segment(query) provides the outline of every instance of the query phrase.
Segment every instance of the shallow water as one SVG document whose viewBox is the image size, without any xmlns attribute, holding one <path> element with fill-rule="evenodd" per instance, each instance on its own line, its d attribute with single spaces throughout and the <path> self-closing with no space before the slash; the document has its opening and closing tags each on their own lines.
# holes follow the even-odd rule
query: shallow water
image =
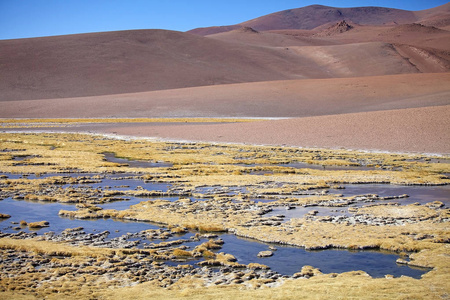
<svg viewBox="0 0 450 300">
<path fill-rule="evenodd" d="M 311 211 L 318 211 L 317 216 L 341 216 L 339 215 L 349 216 L 354 215 L 348 211 L 348 207 L 361 207 L 367 205 L 378 203 L 398 203 L 401 205 L 407 205 L 415 203 L 425 204 L 430 202 L 437 201 L 443 202 L 446 206 L 450 205 L 450 186 L 403 186 L 380 184 L 354 184 L 350 185 L 344 185 L 345 189 L 329 189 L 329 194 L 341 194 L 345 197 L 349 197 L 359 195 L 372 194 L 376 194 L 382 197 L 393 196 L 397 196 L 407 194 L 408 198 L 385 200 L 379 200 L 371 202 L 357 202 L 348 206 L 340 207 L 326 207 L 320 206 L 298 207 L 288 210 L 284 207 L 276 207 L 270 212 L 263 216 L 269 217 L 281 214 L 285 216 L 284 221 L 286 222 L 293 218 L 301 218 Z"/>
<path fill-rule="evenodd" d="M 20 226 L 11 222 L 19 223 L 22 219 L 29 223 L 33 222 L 46 221 L 50 223 L 50 227 L 43 228 L 37 231 L 40 234 L 51 231 L 59 233 L 68 228 L 83 227 L 85 232 L 92 233 L 108 230 L 111 238 L 119 236 L 127 232 L 136 232 L 149 229 L 156 229 L 160 227 L 151 223 L 137 222 L 130 222 L 116 221 L 112 219 L 84 220 L 58 217 L 59 210 L 76 211 L 75 205 L 71 205 L 56 203 L 46 203 L 14 200 L 8 198 L 0 202 L 0 212 L 11 215 L 11 218 L 0 221 L 0 230 L 7 233 L 19 232 L 12 228 Z M 26 232 L 34 232 L 37 230 L 31 230 L 26 227 L 19 229 Z"/>
<path fill-rule="evenodd" d="M 427 271 L 397 265 L 395 261 L 399 256 L 375 251 L 353 251 L 339 250 L 307 251 L 301 248 L 276 245 L 278 250 L 274 252 L 274 256 L 267 258 L 257 258 L 258 251 L 268 250 L 269 245 L 248 239 L 239 238 L 230 234 L 223 234 L 219 236 L 226 242 L 219 251 L 234 254 L 239 263 L 246 264 L 255 262 L 267 265 L 273 270 L 283 275 L 291 275 L 300 271 L 303 265 L 311 265 L 321 269 L 323 273 L 342 272 L 362 269 L 374 277 L 382 277 L 387 274 L 398 276 L 405 275 L 418 278 Z M 0 222 L 0 229 L 4 232 L 18 232 L 12 228 L 20 226 L 10 223 L 22 221 L 35 222 L 45 220 L 50 222 L 50 226 L 37 231 L 39 235 L 49 231 L 59 233 L 67 228 L 83 227 L 86 233 L 96 233 L 106 231 L 110 232 L 109 238 L 119 237 L 126 233 L 134 233 L 149 229 L 159 229 L 158 225 L 142 222 L 126 222 L 110 219 L 88 220 L 82 220 L 58 217 L 59 209 L 75 210 L 75 206 L 56 203 L 43 203 L 13 200 L 8 198 L 0 202 L 0 212 L 10 214 L 11 218 Z M 104 208 L 117 208 L 130 201 L 103 204 Z M 181 238 L 188 239 L 194 234 L 189 232 L 188 234 L 175 236 L 167 240 L 172 240 Z M 184 244 L 192 249 L 202 242 L 189 242 Z M 20 230 L 30 232 L 32 231 L 25 227 Z M 156 242 L 158 241 L 142 241 L 143 243 Z M 195 260 L 190 263 L 198 262 Z"/>
<path fill-rule="evenodd" d="M 390 196 L 396 196 L 406 194 L 410 197 L 407 198 L 398 199 L 392 200 L 387 200 L 390 202 L 397 202 L 403 205 L 415 203 L 425 204 L 434 201 L 441 201 L 445 203 L 450 203 L 450 185 L 440 186 L 406 186 L 383 184 L 352 184 L 350 185 L 344 185 L 345 189 L 329 189 L 329 193 L 336 194 L 343 194 L 343 196 L 347 197 L 366 194 L 376 194 L 383 197 Z"/>
<path fill-rule="evenodd" d="M 167 167 L 172 167 L 173 165 L 172 163 L 164 162 L 141 161 L 139 160 L 130 160 L 121 158 L 117 158 L 114 153 L 105 153 L 103 154 L 104 156 L 106 161 L 111 162 L 128 165 L 129 167 L 142 168 L 146 168 Z"/>
<path fill-rule="evenodd" d="M 268 250 L 270 245 L 263 243 L 237 237 L 233 235 L 224 235 L 220 237 L 226 242 L 221 250 L 227 253 L 231 253 L 237 258 L 240 263 L 246 264 L 254 262 L 269 266 L 273 270 L 284 275 L 292 275 L 301 270 L 302 266 L 309 265 L 318 268 L 324 273 L 338 273 L 357 270 L 361 270 L 365 271 L 373 277 L 383 277 L 388 274 L 398 277 L 402 275 L 418 278 L 425 273 L 425 269 L 414 269 L 407 266 L 396 265 L 397 255 L 378 251 L 357 251 L 339 250 L 335 249 L 318 251 L 307 251 L 301 248 L 289 246 L 271 245 L 277 248 L 273 256 L 265 258 L 257 258 L 258 252 Z"/>
<path fill-rule="evenodd" d="M 219 236 L 226 242 L 218 252 L 232 253 L 242 265 L 254 262 L 268 265 L 272 270 L 284 275 L 291 275 L 301 270 L 302 266 L 309 265 L 319 268 L 325 273 L 338 273 L 355 270 L 362 270 L 374 277 L 382 277 L 387 274 L 398 276 L 405 275 L 418 278 L 428 270 L 414 269 L 407 266 L 395 264 L 398 255 L 376 251 L 353 251 L 339 250 L 307 251 L 301 248 L 275 245 L 278 250 L 274 252 L 274 256 L 267 258 L 257 258 L 258 252 L 268 250 L 269 244 L 259 242 L 234 236 L 229 234 L 223 234 Z M 0 230 L 7 233 L 13 233 L 22 230 L 26 232 L 32 232 L 26 227 L 21 227 L 10 222 L 18 223 L 22 220 L 29 222 L 48 221 L 51 226 L 35 231 L 40 235 L 51 230 L 57 234 L 68 228 L 83 227 L 86 233 L 110 232 L 108 239 L 119 237 L 127 233 L 135 233 L 149 229 L 160 229 L 160 225 L 144 222 L 124 222 L 111 219 L 83 220 L 58 217 L 59 210 L 76 210 L 75 204 L 48 203 L 13 200 L 11 197 L 0 201 L 0 213 L 12 215 L 10 219 L 0 221 Z M 406 204 L 418 202 L 423 204 L 433 201 L 441 201 L 448 205 L 450 200 L 450 186 L 401 186 L 378 184 L 361 184 L 357 185 L 344 185 L 345 189 L 329 189 L 329 193 L 342 194 L 346 197 L 365 194 L 377 194 L 381 196 L 396 196 L 408 193 L 409 198 L 391 200 L 387 202 L 397 202 L 401 204 Z M 82 185 L 94 188 L 121 190 L 137 190 L 141 188 L 148 190 L 157 190 L 165 192 L 170 191 L 171 185 L 165 183 L 145 182 L 135 175 L 125 174 L 109 174 L 100 176 L 98 183 Z M 302 217 L 311 210 L 317 210 L 319 215 L 351 215 L 348 211 L 348 207 L 298 207 L 287 211 L 284 207 L 278 207 L 265 216 L 284 214 L 286 221 L 292 218 Z M 98 205 L 105 209 L 113 209 L 124 210 L 135 204 L 153 199 L 152 198 L 128 197 L 128 200 L 107 203 Z M 195 192 L 204 194 L 222 192 L 231 196 L 244 192 L 246 188 L 234 187 L 223 189 L 219 186 L 199 187 Z M 63 173 L 65 174 L 45 174 L 39 178 L 54 176 L 90 176 L 96 174 Z M 191 232 L 184 235 L 173 236 L 167 240 L 188 239 L 195 233 Z M 205 240 L 198 242 L 191 241 L 183 244 L 192 249 Z M 159 240 L 141 240 L 140 247 Z M 179 197 L 155 197 L 175 202 Z M 4 174 L 11 178 L 20 177 L 21 175 Z M 369 204 L 365 202 L 352 205 L 360 206 Z M 199 260 L 193 260 L 188 263 L 194 264 Z M 254 199 L 254 201 L 267 201 L 263 199 Z M 29 179 L 33 179 L 36 175 L 30 175 Z M 305 197 L 309 195 L 298 195 L 297 197 Z"/>
<path fill-rule="evenodd" d="M 165 183 L 145 182 L 137 178 L 132 178 L 116 179 L 108 177 L 107 178 L 99 179 L 102 181 L 97 183 L 76 185 L 70 185 L 75 187 L 80 186 L 89 186 L 95 189 L 98 188 L 102 188 L 106 189 L 107 187 L 113 190 L 125 191 L 126 190 L 136 190 L 140 188 L 150 191 L 158 191 L 167 192 L 172 185 Z M 70 186 L 68 185 L 63 185 L 63 188 Z"/>
</svg>

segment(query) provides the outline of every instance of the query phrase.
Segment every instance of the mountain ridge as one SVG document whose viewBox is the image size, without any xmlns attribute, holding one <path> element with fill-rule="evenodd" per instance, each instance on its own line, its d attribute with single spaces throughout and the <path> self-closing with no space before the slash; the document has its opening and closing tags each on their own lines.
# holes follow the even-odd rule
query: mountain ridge
<svg viewBox="0 0 450 300">
<path fill-rule="evenodd" d="M 373 76 L 427 72 L 450 72 L 450 31 L 412 23 L 380 26 L 360 25 L 351 20 L 341 20 L 342 16 L 352 13 L 362 19 L 372 12 L 372 17 L 381 12 L 398 14 L 398 10 L 371 7 L 361 8 L 338 9 L 322 6 L 307 7 L 322 16 L 322 25 L 313 30 L 295 29 L 262 31 L 250 26 L 226 27 L 233 30 L 204 37 L 191 33 L 157 29 L 118 31 L 0 41 L 0 100 L 4 101 L 94 96 L 141 92 L 236 83 L 299 79 L 311 79 Z M 305 11 L 302 8 L 269 15 L 273 20 L 287 24 L 299 16 L 296 12 Z M 429 19 L 438 16 L 440 21 L 450 10 L 449 5 L 419 13 Z M 250 23 L 262 18 L 258 18 L 243 23 Z M 412 17 L 409 12 L 402 17 Z M 293 17 L 284 18 L 283 14 Z"/>
<path fill-rule="evenodd" d="M 438 7 L 420 11 L 411 11 L 391 8 L 371 6 L 361 7 L 342 8 L 319 5 L 313 5 L 280 11 L 249 20 L 238 24 L 223 26 L 197 28 L 187 31 L 191 33 L 205 36 L 211 34 L 233 30 L 239 27 L 251 27 L 256 30 L 260 31 L 275 30 L 298 29 L 304 29 L 311 30 L 330 22 L 339 22 L 345 19 L 347 21 L 362 25 L 404 24 L 417 22 L 424 18 L 431 18 L 449 10 L 450 3 Z"/>
</svg>

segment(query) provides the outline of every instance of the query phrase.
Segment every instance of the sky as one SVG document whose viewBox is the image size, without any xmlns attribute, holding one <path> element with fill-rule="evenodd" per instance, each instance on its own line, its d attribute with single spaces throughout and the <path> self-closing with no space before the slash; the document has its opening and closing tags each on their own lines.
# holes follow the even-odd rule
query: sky
<svg viewBox="0 0 450 300">
<path fill-rule="evenodd" d="M 292 0 L 150 0 L 0 0 L 0 39 L 11 39 L 70 34 L 109 31 L 137 29 L 163 29 L 185 31 L 199 27 L 215 26 L 236 24 L 274 12 L 316 4 L 335 7 L 379 6 L 409 10 L 422 10 L 446 4 L 449 0 L 344 0 L 338 1 L 316 0 L 310 1 Z"/>
</svg>

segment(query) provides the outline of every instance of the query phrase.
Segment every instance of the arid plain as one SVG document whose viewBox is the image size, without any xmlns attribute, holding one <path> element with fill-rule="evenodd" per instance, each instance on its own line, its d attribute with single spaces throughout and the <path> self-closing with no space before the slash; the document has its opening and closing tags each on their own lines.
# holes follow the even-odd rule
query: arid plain
<svg viewBox="0 0 450 300">
<path fill-rule="evenodd" d="M 59 215 L 66 218 L 144 221 L 159 224 L 168 232 L 173 235 L 188 232 L 204 243 L 191 248 L 171 240 L 149 250 L 107 245 L 100 248 L 86 242 L 73 246 L 75 228 L 60 234 L 72 237 L 62 241 L 45 234 L 32 235 L 5 232 L 0 240 L 3 265 L 13 256 L 26 259 L 16 270 L 2 271 L 0 298 L 70 297 L 76 290 L 80 298 L 99 298 L 226 298 L 319 299 L 326 298 L 445 298 L 449 296 L 449 195 L 438 201 L 401 206 L 383 204 L 357 208 L 365 219 L 359 223 L 306 216 L 281 222 L 264 214 L 279 207 L 333 206 L 338 200 L 353 204 L 358 195 L 351 199 L 328 192 L 352 184 L 381 184 L 405 186 L 447 186 L 449 182 L 450 126 L 450 4 L 418 12 L 373 7 L 341 9 L 316 5 L 279 12 L 235 25 L 194 29 L 188 33 L 162 30 L 122 31 L 0 41 L 1 185 L 2 199 L 58 203 L 76 203 L 76 211 L 60 209 Z M 311 249 L 371 249 L 393 251 L 402 257 L 398 263 L 433 269 L 420 278 L 372 278 L 365 273 L 351 272 L 324 274 L 315 268 L 299 266 L 298 273 L 271 278 L 264 266 L 236 263 L 232 254 L 218 253 L 221 241 L 214 234 L 225 233 L 268 243 L 285 244 Z M 78 187 L 122 173 L 137 180 L 173 185 L 171 190 L 161 193 L 137 189 L 120 192 Z M 115 196 L 132 197 L 163 196 L 125 209 L 103 209 L 98 203 L 122 201 Z M 201 267 L 214 267 L 216 271 L 192 271 L 192 265 L 164 266 L 163 261 L 189 260 L 199 256 L 204 257 Z M 104 159 L 105 153 L 114 153 L 115 157 L 156 163 L 155 168 L 144 169 Z M 51 178 L 14 178 L 16 174 L 56 174 Z M 202 202 L 186 198 L 208 198 L 212 207 L 206 210 Z M 2 229 L 9 222 L 0 207 Z M 261 194 L 269 202 L 256 204 Z M 310 164 L 302 168 L 289 166 L 296 163 Z M 206 197 L 205 186 L 216 190 Z M 180 196 L 174 203 L 162 198 Z M 350 168 L 328 170 L 329 165 Z M 142 270 L 137 272 L 133 264 L 141 264 Z M 377 216 L 385 223 L 375 225 Z M 368 201 L 367 193 L 359 197 Z M 373 201 L 384 198 L 377 194 Z"/>
</svg>

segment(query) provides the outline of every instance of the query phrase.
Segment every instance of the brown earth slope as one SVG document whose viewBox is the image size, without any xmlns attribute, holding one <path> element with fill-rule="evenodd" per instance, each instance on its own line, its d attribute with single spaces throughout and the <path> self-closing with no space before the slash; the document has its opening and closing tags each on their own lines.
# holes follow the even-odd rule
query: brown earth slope
<svg viewBox="0 0 450 300">
<path fill-rule="evenodd" d="M 336 149 L 340 148 L 360 150 L 450 154 L 450 130 L 450 105 L 442 106 L 379 111 L 337 115 L 299 118 L 280 120 L 271 120 L 247 123 L 200 125 L 184 125 L 174 124 L 161 126 L 136 124 L 131 126 L 118 125 L 107 128 L 103 128 L 98 132 L 147 137 L 155 137 L 172 140 L 206 141 L 255 144 L 278 145 Z"/>
<path fill-rule="evenodd" d="M 337 147 L 402 151 L 449 153 L 450 57 L 450 3 L 433 9 L 416 12 L 371 7 L 342 9 L 320 6 L 313 6 L 276 13 L 236 25 L 203 29 L 196 33 L 217 33 L 204 37 L 192 34 L 162 30 L 146 30 L 98 33 L 42 38 L 0 41 L 0 118 L 156 117 L 243 117 L 272 118 L 261 122 L 236 124 L 192 125 L 167 124 L 163 126 L 135 124 L 94 127 L 92 131 L 177 139 L 291 145 L 309 147 Z M 293 118 L 286 120 L 273 120 L 273 118 Z"/>
<path fill-rule="evenodd" d="M 367 76 L 418 72 L 417 68 L 399 54 L 395 48 L 388 44 L 376 43 L 347 45 L 345 49 L 332 47 L 316 49 L 307 49 L 303 51 L 282 47 L 270 47 L 226 42 L 185 33 L 160 30 L 143 30 L 87 34 L 54 37 L 0 41 L 0 91 L 0 100 L 12 100 L 58 98 L 114 94 L 244 82 L 292 79 Z M 329 60 L 339 61 L 339 67 L 345 72 L 336 72 L 335 66 L 328 64 Z M 310 51 L 325 53 L 327 57 L 311 57 Z"/>
<path fill-rule="evenodd" d="M 75 118 L 80 117 L 302 117 L 407 108 L 450 104 L 450 73 L 426 74 L 419 73 L 398 75 L 352 78 L 318 79 L 293 80 L 223 85 L 126 94 L 73 98 L 12 101 L 0 101 L 0 117 L 5 118 L 11 117 L 24 118 L 55 117 Z"/>
<path fill-rule="evenodd" d="M 319 5 L 313 5 L 304 7 L 277 12 L 247 21 L 233 26 L 201 28 L 194 29 L 188 32 L 200 35 L 205 35 L 236 29 L 237 27 L 246 26 L 251 27 L 259 31 L 285 29 L 305 29 L 310 30 L 327 23 L 332 22 L 338 22 L 344 19 L 360 24 L 375 25 L 381 25 L 394 22 L 399 23 L 411 23 L 417 21 L 418 19 L 414 12 L 402 10 L 378 7 L 337 8 Z"/>
<path fill-rule="evenodd" d="M 243 23 L 238 26 L 251 25 L 255 28 L 246 27 L 219 34 L 203 37 L 187 33 L 162 30 L 147 30 L 112 32 L 0 41 L 0 100 L 44 99 L 106 95 L 224 84 L 277 80 L 318 78 L 370 76 L 424 72 L 446 72 L 450 70 L 450 32 L 432 27 L 410 23 L 420 20 L 425 21 L 450 16 L 450 4 L 433 9 L 419 12 L 412 12 L 373 7 L 340 9 L 320 6 L 312 6 L 276 13 Z M 312 31 L 302 30 L 300 34 L 257 31 L 276 28 L 300 28 L 316 28 Z M 352 27 L 343 31 L 337 24 L 342 24 L 342 18 Z M 395 22 L 409 24 L 393 26 Z M 373 26 L 387 23 L 392 25 Z"/>
<path fill-rule="evenodd" d="M 281 34 L 264 31 L 257 31 L 250 27 L 242 27 L 237 29 L 230 31 L 208 35 L 207 37 L 210 38 L 223 41 L 240 43 L 263 46 L 278 47 L 301 46 L 315 46 L 334 45 L 339 42 L 317 38 L 313 38 L 309 36 L 293 35 Z"/>
<path fill-rule="evenodd" d="M 305 72 L 301 73 L 297 61 L 297 57 L 288 52 L 275 49 L 234 45 L 185 33 L 162 30 L 139 30 L 75 35 L 52 37 L 0 41 L 0 91 L 0 99 L 6 100 L 72 97 L 145 91 L 229 83 L 284 79 L 320 76 L 317 72 L 312 74 Z"/>
<path fill-rule="evenodd" d="M 207 35 L 234 30 L 241 27 L 251 27 L 259 31 L 275 30 L 298 29 L 305 29 L 310 30 L 326 24 L 339 22 L 345 20 L 362 25 L 382 25 L 405 24 L 423 21 L 425 23 L 429 25 L 433 25 L 445 23 L 449 16 L 450 4 L 449 3 L 439 7 L 421 11 L 410 11 L 379 7 L 366 7 L 340 8 L 318 5 L 314 5 L 277 12 L 247 21 L 239 24 L 227 26 L 219 26 L 194 29 L 188 32 L 200 35 Z"/>
</svg>

